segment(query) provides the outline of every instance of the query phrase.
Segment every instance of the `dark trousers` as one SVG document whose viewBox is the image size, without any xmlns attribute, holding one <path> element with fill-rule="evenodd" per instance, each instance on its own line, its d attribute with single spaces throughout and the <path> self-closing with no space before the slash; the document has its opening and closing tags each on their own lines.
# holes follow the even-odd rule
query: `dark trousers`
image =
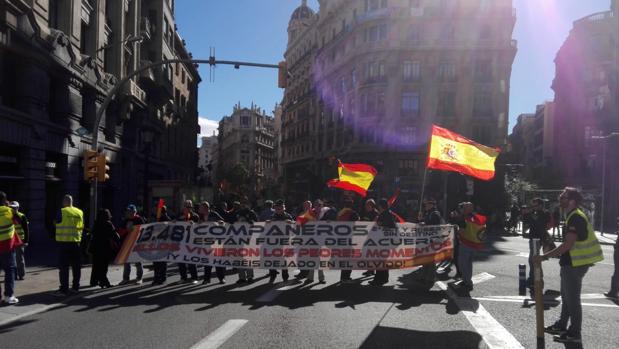
<svg viewBox="0 0 619 349">
<path fill-rule="evenodd" d="M 109 264 L 109 258 L 106 256 L 102 256 L 95 254 L 93 257 L 93 262 L 92 271 L 93 277 L 91 278 L 93 284 L 101 286 L 110 286 L 110 283 L 107 277 L 108 270 Z"/>
<path fill-rule="evenodd" d="M 14 288 L 15 282 L 16 268 L 15 251 L 11 251 L 6 253 L 0 254 L 0 266 L 4 271 L 4 286 L 5 284 L 4 294 L 6 297 L 10 297 L 14 295 Z"/>
<path fill-rule="evenodd" d="M 614 246 L 614 253 L 613 257 L 614 261 L 614 273 L 611 280 L 611 293 L 615 292 L 619 292 L 619 239 L 618 237 Z"/>
<path fill-rule="evenodd" d="M 558 323 L 561 328 L 567 328 L 568 320 L 570 324 L 568 331 L 573 335 L 579 337 L 581 336 L 582 320 L 582 311 L 581 298 L 582 282 L 585 275 L 589 268 L 589 266 L 572 267 L 573 266 L 561 266 L 560 274 L 561 280 L 561 295 L 562 301 L 561 314 Z"/>
<path fill-rule="evenodd" d="M 352 270 L 341 270 L 340 279 L 342 281 L 346 280 L 350 280 L 351 278 Z"/>
<path fill-rule="evenodd" d="M 163 283 L 166 281 L 167 275 L 167 262 L 155 262 L 153 263 L 154 271 L 154 280 L 152 280 L 156 283 Z"/>
<path fill-rule="evenodd" d="M 387 283 L 389 278 L 389 270 L 376 270 L 374 279 L 373 280 L 373 281 L 383 283 Z"/>
<path fill-rule="evenodd" d="M 281 272 L 282 274 L 282 278 L 284 281 L 288 280 L 289 276 L 288 270 L 287 269 L 283 269 Z M 269 276 L 272 277 L 276 277 L 276 276 L 278 273 L 279 272 L 275 269 L 269 269 Z"/>
<path fill-rule="evenodd" d="M 80 244 L 78 243 L 61 242 L 59 245 L 59 268 L 60 290 L 64 292 L 67 292 L 69 288 L 69 267 L 72 270 L 73 280 L 72 286 L 73 290 L 77 291 L 79 290 L 81 274 L 81 253 Z"/>
<path fill-rule="evenodd" d="M 219 280 L 223 280 L 225 277 L 226 272 L 226 268 L 224 267 L 215 267 L 216 275 Z M 212 271 L 212 266 L 206 266 L 205 265 L 204 270 L 205 275 L 204 276 L 205 280 L 210 280 Z"/>
<path fill-rule="evenodd" d="M 181 280 L 186 280 L 187 278 L 187 271 L 188 269 L 192 280 L 197 280 L 198 278 L 197 272 L 197 268 L 195 264 L 178 263 L 178 267 L 181 278 Z"/>
</svg>

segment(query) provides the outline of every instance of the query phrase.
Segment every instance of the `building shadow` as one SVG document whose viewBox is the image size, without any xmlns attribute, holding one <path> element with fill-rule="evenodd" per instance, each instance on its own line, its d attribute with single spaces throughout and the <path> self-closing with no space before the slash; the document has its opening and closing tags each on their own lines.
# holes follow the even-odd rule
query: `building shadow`
<svg viewBox="0 0 619 349">
<path fill-rule="evenodd" d="M 425 348 L 432 349 L 439 349 L 443 348 L 458 349 L 479 348 L 482 338 L 478 333 L 470 331 L 441 331 L 437 328 L 437 332 L 423 331 L 419 331 L 388 327 L 377 326 L 366 339 L 360 347 L 360 349 L 380 348 L 412 348 L 421 349 Z"/>
</svg>

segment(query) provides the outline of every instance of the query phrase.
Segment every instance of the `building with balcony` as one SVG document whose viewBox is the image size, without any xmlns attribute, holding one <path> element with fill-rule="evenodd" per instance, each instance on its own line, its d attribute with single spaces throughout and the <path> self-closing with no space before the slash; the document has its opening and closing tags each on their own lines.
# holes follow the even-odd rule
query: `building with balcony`
<svg viewBox="0 0 619 349">
<path fill-rule="evenodd" d="M 555 57 L 556 73 L 552 86 L 555 94 L 554 146 L 556 157 L 555 164 L 559 170 L 559 174 L 556 178 L 557 185 L 567 185 L 578 186 L 590 191 L 599 193 L 598 207 L 601 206 L 604 169 L 608 178 L 605 188 L 606 223 L 614 223 L 619 207 L 619 181 L 616 174 L 619 169 L 619 153 L 615 151 L 604 151 L 610 149 L 617 150 L 616 143 L 618 137 L 607 139 L 602 138 L 619 131 L 619 57 L 617 45 L 619 38 L 619 21 L 615 13 L 611 10 L 590 15 L 575 21 L 568 37 Z M 617 8 L 617 1 L 612 1 L 613 9 Z"/>
<path fill-rule="evenodd" d="M 372 164 L 379 172 L 369 193 L 372 197 L 391 196 L 397 187 L 402 188 L 402 201 L 411 207 L 420 196 L 431 124 L 438 124 L 487 145 L 503 147 L 506 143 L 511 69 L 517 47 L 512 35 L 516 17 L 511 0 L 488 1 L 470 0 L 443 2 L 424 0 L 375 0 L 355 1 L 333 0 L 321 2 L 317 13 L 307 6 L 306 0 L 292 14 L 288 28 L 289 39 L 285 57 L 290 74 L 282 105 L 282 161 L 287 195 L 293 200 L 331 195 L 325 187 L 325 182 L 336 175 L 335 163 L 329 159 L 338 158 L 345 162 Z M 501 184 L 495 181 L 490 183 L 476 183 L 475 199 L 491 205 Z M 438 192 L 442 190 L 441 178 L 429 178 L 430 191 Z M 454 176 L 451 200 L 459 200 L 459 176 Z"/>
<path fill-rule="evenodd" d="M 236 166 L 241 165 L 249 174 L 249 182 L 244 185 L 246 190 L 243 194 L 254 200 L 262 200 L 266 190 L 275 184 L 278 178 L 277 169 L 277 157 L 275 126 L 273 117 L 267 115 L 265 111 L 252 103 L 250 108 L 241 107 L 240 103 L 234 107 L 232 115 L 223 117 L 220 121 L 218 131 L 218 150 L 217 176 L 219 181 L 228 178 L 231 170 Z"/>
<path fill-rule="evenodd" d="M 160 180 L 174 180 L 186 183 L 193 183 L 197 160 L 195 138 L 199 130 L 197 118 L 197 88 L 200 78 L 194 65 L 170 65 L 142 73 L 124 85 L 104 114 L 101 124 L 95 129 L 95 115 L 109 91 L 117 82 L 148 62 L 169 58 L 186 58 L 190 56 L 174 25 L 174 2 L 170 0 L 88 0 L 20 1 L 7 0 L 0 3 L 0 190 L 7 192 L 11 199 L 19 201 L 32 222 L 33 241 L 48 240 L 46 229 L 51 228 L 60 208 L 63 194 L 72 194 L 78 207 L 84 208 L 88 218 L 89 184 L 83 179 L 82 160 L 83 152 L 90 147 L 93 133 L 98 131 L 100 148 L 111 160 L 110 180 L 99 185 L 98 206 L 111 209 L 114 217 L 120 219 L 127 203 L 136 203 L 148 212 L 153 198 L 149 191 L 149 182 Z"/>
</svg>

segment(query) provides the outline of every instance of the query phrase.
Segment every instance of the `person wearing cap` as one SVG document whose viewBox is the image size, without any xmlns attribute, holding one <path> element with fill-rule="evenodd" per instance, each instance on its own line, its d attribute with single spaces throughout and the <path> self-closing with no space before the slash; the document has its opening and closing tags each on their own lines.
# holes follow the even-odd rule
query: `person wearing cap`
<svg viewBox="0 0 619 349">
<path fill-rule="evenodd" d="M 154 275 L 152 284 L 153 286 L 165 284 L 167 277 L 167 262 L 161 261 L 153 262 Z M 157 221 L 160 222 L 168 222 L 172 220 L 167 213 L 167 206 L 162 206 L 160 211 L 160 215 Z"/>
<path fill-rule="evenodd" d="M 274 207 L 275 211 L 271 220 L 272 222 L 282 221 L 290 223 L 294 222 L 293 218 L 290 214 L 285 211 L 285 204 L 283 200 L 280 199 L 275 202 Z M 269 283 L 273 283 L 277 277 L 278 271 L 275 269 L 269 269 Z M 284 268 L 281 272 L 282 274 L 282 278 L 284 282 L 288 280 L 289 276 L 288 270 Z"/>
<path fill-rule="evenodd" d="M 122 224 L 122 228 L 119 231 L 120 236 L 123 240 L 133 231 L 134 227 L 145 224 L 146 220 L 137 213 L 137 208 L 133 203 L 127 206 L 125 215 L 125 219 Z M 124 264 L 123 276 L 123 280 L 118 285 L 124 285 L 130 283 L 131 267 L 130 263 Z M 143 272 L 143 266 L 141 262 L 134 263 L 136 270 L 136 284 L 142 284 Z"/>
<path fill-rule="evenodd" d="M 25 276 L 25 249 L 28 245 L 29 239 L 29 222 L 25 214 L 19 211 L 20 206 L 18 201 L 13 201 L 9 203 L 9 207 L 13 209 L 13 222 L 15 227 L 15 231 L 19 236 L 23 243 L 21 246 L 16 247 L 15 251 L 16 255 L 16 261 L 17 273 L 16 280 L 24 280 Z"/>
<path fill-rule="evenodd" d="M 274 213 L 274 209 L 273 208 L 274 202 L 271 200 L 266 200 L 264 204 L 264 207 L 259 216 L 259 221 L 262 222 L 266 221 L 271 219 Z"/>
<path fill-rule="evenodd" d="M 198 284 L 198 277 L 197 268 L 196 264 L 178 263 L 178 267 L 181 280 L 181 282 L 185 283 Z M 183 205 L 182 213 L 178 220 L 180 220 L 188 222 L 197 223 L 199 222 L 199 215 L 193 211 L 193 202 L 190 200 L 186 200 Z M 187 270 L 189 272 L 190 278 L 188 278 Z"/>
<path fill-rule="evenodd" d="M 235 201 L 233 204 L 233 210 L 235 218 L 235 223 L 243 223 L 254 224 L 258 219 L 256 214 L 249 206 L 249 200 L 246 196 L 242 198 L 242 202 Z M 253 282 L 254 272 L 252 268 L 238 268 L 238 272 L 239 278 L 236 283 L 249 283 Z"/>
<path fill-rule="evenodd" d="M 4 271 L 4 297 L 1 302 L 11 305 L 16 304 L 20 301 L 14 296 L 15 276 L 15 253 L 14 249 L 15 233 L 15 229 L 13 221 L 13 215 L 12 208 L 9 208 L 5 192 L 0 191 L 0 266 Z"/>
</svg>

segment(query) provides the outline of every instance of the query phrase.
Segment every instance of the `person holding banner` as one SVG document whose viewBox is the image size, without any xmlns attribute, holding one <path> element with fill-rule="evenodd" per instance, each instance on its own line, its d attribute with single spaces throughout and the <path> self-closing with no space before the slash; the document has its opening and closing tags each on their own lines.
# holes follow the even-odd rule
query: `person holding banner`
<svg viewBox="0 0 619 349">
<path fill-rule="evenodd" d="M 153 286 L 165 284 L 167 277 L 167 262 L 157 261 L 158 262 L 153 262 L 154 276 L 152 284 Z M 172 220 L 167 213 L 167 207 L 162 203 L 159 209 L 157 218 L 157 222 L 168 222 Z"/>
<path fill-rule="evenodd" d="M 462 214 L 457 220 L 459 228 L 458 233 L 458 237 L 460 242 L 459 247 L 459 251 L 457 261 L 459 270 L 462 276 L 462 280 L 459 284 L 459 289 L 468 292 L 473 290 L 472 276 L 473 270 L 473 261 L 476 251 L 483 249 L 485 237 L 486 217 L 475 213 L 473 203 L 469 202 L 464 202 L 459 205 Z"/>
<path fill-rule="evenodd" d="M 354 200 L 350 197 L 345 197 L 343 201 L 343 208 L 338 212 L 337 217 L 337 221 L 352 222 L 359 221 L 360 217 L 358 213 L 353 209 L 354 204 Z M 353 282 L 351 276 L 352 270 L 341 270 L 340 278 L 340 282 L 344 284 L 348 284 Z"/>
<path fill-rule="evenodd" d="M 146 220 L 137 213 L 137 208 L 133 203 L 127 206 L 126 212 L 126 216 L 121 229 L 119 230 L 120 236 L 123 240 L 130 235 L 133 230 L 135 226 L 138 226 L 146 223 Z M 124 265 L 123 275 L 123 279 L 118 285 L 124 285 L 130 283 L 131 265 L 129 262 Z M 136 273 L 136 284 L 142 284 L 143 271 L 143 267 L 141 262 L 135 263 Z"/>
<path fill-rule="evenodd" d="M 242 203 L 236 201 L 233 203 L 234 223 L 243 223 L 254 224 L 258 219 L 256 214 L 249 206 L 249 200 L 247 196 L 242 198 Z M 254 276 L 254 270 L 251 268 L 238 268 L 239 280 L 238 278 L 237 283 L 252 283 Z"/>
<path fill-rule="evenodd" d="M 432 198 L 425 199 L 423 204 L 424 212 L 420 212 L 419 217 L 419 224 L 428 225 L 442 225 L 442 219 L 441 214 L 438 210 L 436 206 L 436 200 Z M 436 265 L 433 261 L 432 263 L 426 264 L 421 267 L 419 271 L 420 271 L 421 278 L 424 284 L 429 284 L 433 285 L 435 280 L 436 269 Z"/>
<path fill-rule="evenodd" d="M 580 207 L 583 200 L 582 195 L 578 189 L 567 186 L 559 196 L 559 203 L 567 214 L 563 231 L 563 243 L 556 248 L 542 255 L 534 256 L 534 261 L 539 263 L 553 257 L 560 257 L 561 296 L 562 302 L 560 318 L 552 325 L 545 328 L 545 332 L 555 335 L 554 340 L 563 343 L 581 343 L 582 314 L 581 293 L 583 279 L 590 267 L 604 259 L 602 248 L 589 221 L 587 216 Z M 570 328 L 566 327 L 570 321 Z"/>
<path fill-rule="evenodd" d="M 308 200 L 303 202 L 303 212 L 297 216 L 296 221 L 297 224 L 302 226 L 308 222 L 317 220 L 314 212 L 312 202 Z M 300 280 L 307 277 L 310 271 L 309 269 L 299 270 L 299 271 L 295 278 Z M 306 283 L 310 283 L 312 280 L 306 280 Z"/>
<path fill-rule="evenodd" d="M 178 263 L 178 267 L 181 278 L 180 282 L 184 282 L 194 284 L 198 284 L 197 266 L 194 264 Z M 196 223 L 200 222 L 198 214 L 193 211 L 193 202 L 190 200 L 185 200 L 182 210 L 182 214 L 179 220 Z M 187 274 L 188 269 L 191 277 L 192 278 L 188 279 Z"/>
<path fill-rule="evenodd" d="M 312 208 L 312 216 L 314 219 L 319 221 L 322 216 L 323 202 L 319 199 L 314 201 Z M 315 270 L 311 269 L 312 270 L 307 270 L 307 274 L 305 284 L 310 284 L 314 282 L 314 278 Z M 318 274 L 319 284 L 326 284 L 324 271 L 319 269 Z"/>
<path fill-rule="evenodd" d="M 379 201 L 378 205 L 379 213 L 376 220 L 377 224 L 383 228 L 396 229 L 397 227 L 396 223 L 397 219 L 392 211 L 390 210 L 388 201 L 385 197 Z M 376 270 L 374 279 L 368 283 L 373 286 L 381 286 L 387 283 L 389 278 L 389 270 Z"/>
<path fill-rule="evenodd" d="M 376 207 L 376 203 L 374 199 L 369 199 L 365 202 L 363 211 L 361 214 L 361 221 L 366 221 L 371 222 L 375 221 L 379 213 Z M 370 276 L 375 274 L 374 270 L 367 270 L 361 275 L 366 276 Z"/>
<path fill-rule="evenodd" d="M 200 223 L 209 222 L 218 222 L 222 224 L 224 223 L 223 218 L 219 214 L 215 212 L 210 210 L 210 202 L 205 201 L 200 204 L 198 212 L 200 216 Z M 216 267 L 216 275 L 219 280 L 219 284 L 225 284 L 226 267 Z M 212 266 L 206 265 L 204 267 L 204 277 L 203 284 L 209 284 L 210 282 L 212 270 Z"/>
<path fill-rule="evenodd" d="M 285 211 L 285 204 L 283 200 L 279 199 L 275 203 L 274 207 L 275 211 L 271 220 L 272 221 L 285 221 L 290 223 L 294 222 L 293 218 L 290 214 Z M 269 269 L 269 283 L 273 283 L 277 277 L 278 271 L 275 269 Z M 289 274 L 287 269 L 282 269 L 281 274 L 282 272 L 282 278 L 285 283 L 289 279 Z"/>
</svg>

